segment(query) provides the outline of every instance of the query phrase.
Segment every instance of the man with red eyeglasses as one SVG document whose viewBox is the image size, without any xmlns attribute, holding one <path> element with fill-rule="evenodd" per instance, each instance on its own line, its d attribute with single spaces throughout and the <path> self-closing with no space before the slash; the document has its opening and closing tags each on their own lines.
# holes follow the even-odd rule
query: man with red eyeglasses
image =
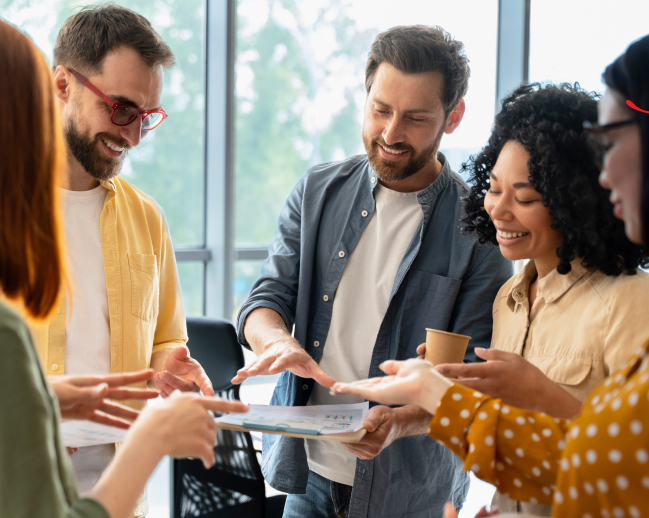
<svg viewBox="0 0 649 518">
<path fill-rule="evenodd" d="M 67 144 L 67 166 L 61 188 L 70 288 L 61 299 L 54 319 L 44 326 L 34 326 L 33 331 L 47 375 L 82 375 L 130 372 L 152 367 L 155 372 L 154 383 L 165 397 L 176 389 L 214 394 L 203 368 L 188 355 L 185 317 L 173 249 L 163 212 L 156 202 L 118 176 L 127 152 L 167 117 L 161 106 L 163 69 L 173 65 L 174 57 L 171 51 L 145 18 L 126 8 L 110 5 L 85 8 L 65 22 L 58 36 L 54 52 L 54 82 Z M 81 495 L 91 489 L 115 452 L 115 444 L 84 447 L 71 455 Z M 146 498 L 142 498 L 133 516 L 143 516 L 147 510 Z M 143 402 L 126 403 L 139 409 Z"/>
</svg>

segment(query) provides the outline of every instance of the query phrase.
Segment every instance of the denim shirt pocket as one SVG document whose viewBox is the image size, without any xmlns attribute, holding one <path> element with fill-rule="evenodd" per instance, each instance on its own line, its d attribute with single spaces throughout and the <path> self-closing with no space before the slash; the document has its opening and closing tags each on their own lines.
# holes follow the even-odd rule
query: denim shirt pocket
<svg viewBox="0 0 649 518">
<path fill-rule="evenodd" d="M 425 341 L 427 328 L 447 330 L 462 281 L 458 279 L 443 276 L 420 270 L 411 270 L 406 288 L 400 330 L 399 348 L 407 353 L 403 358 L 416 356 L 416 346 Z"/>
<path fill-rule="evenodd" d="M 131 284 L 132 314 L 140 318 L 145 321 L 149 322 L 157 318 L 159 307 L 159 278 L 158 274 L 156 256 L 152 254 L 139 254 L 129 253 L 128 256 Z"/>
</svg>

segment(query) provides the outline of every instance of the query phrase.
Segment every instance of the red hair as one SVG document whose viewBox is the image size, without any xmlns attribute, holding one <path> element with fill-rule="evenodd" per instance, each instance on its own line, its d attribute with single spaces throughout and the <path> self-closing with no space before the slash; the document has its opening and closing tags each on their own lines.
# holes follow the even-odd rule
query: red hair
<svg viewBox="0 0 649 518">
<path fill-rule="evenodd" d="M 43 318 L 48 316 L 56 304 L 63 281 L 62 243 L 58 209 L 57 188 L 65 163 L 65 147 L 54 92 L 52 76 L 43 56 L 26 36 L 10 24 L 0 21 L 0 155 L 0 269 L 0 290 L 10 299 L 17 299 L 32 317 Z"/>
</svg>

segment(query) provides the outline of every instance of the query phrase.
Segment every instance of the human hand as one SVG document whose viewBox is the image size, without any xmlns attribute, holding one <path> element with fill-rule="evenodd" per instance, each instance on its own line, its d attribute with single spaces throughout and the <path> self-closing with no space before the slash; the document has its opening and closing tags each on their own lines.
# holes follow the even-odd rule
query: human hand
<svg viewBox="0 0 649 518">
<path fill-rule="evenodd" d="M 138 416 L 139 412 L 109 400 L 143 400 L 155 398 L 160 394 L 155 390 L 131 388 L 126 386 L 132 384 L 149 380 L 154 375 L 150 369 L 137 372 L 122 374 L 114 374 L 94 376 L 49 376 L 48 381 L 58 400 L 61 417 L 67 419 L 87 420 L 106 425 L 124 429 L 129 429 L 131 421 Z"/>
<path fill-rule="evenodd" d="M 242 413 L 248 411 L 248 407 L 239 401 L 229 401 L 213 397 L 203 397 L 194 392 L 185 392 L 175 391 L 158 405 L 146 408 L 129 432 L 129 436 L 133 436 L 147 444 L 159 446 L 162 455 L 169 455 L 175 458 L 193 457 L 201 459 L 206 469 L 210 468 L 215 462 L 213 449 L 216 441 L 217 425 L 209 411 L 217 413 Z"/>
<path fill-rule="evenodd" d="M 186 346 L 180 346 L 173 349 L 166 358 L 162 372 L 155 373 L 154 380 L 155 384 L 163 397 L 168 397 L 174 390 L 178 390 L 182 392 L 195 392 L 202 391 L 205 396 L 214 396 L 213 387 L 207 375 L 199 362 L 190 357 L 189 350 Z"/>
<path fill-rule="evenodd" d="M 417 347 L 416 351 L 419 356 L 416 358 L 424 360 L 426 349 L 426 343 L 422 343 Z"/>
<path fill-rule="evenodd" d="M 369 410 L 364 420 L 363 427 L 368 431 L 358 443 L 341 443 L 345 448 L 359 458 L 365 460 L 373 459 L 384 449 L 388 447 L 393 441 L 399 438 L 398 427 L 396 424 L 395 410 L 385 406 L 375 406 Z"/>
<path fill-rule="evenodd" d="M 66 447 L 66 449 L 69 455 L 71 456 L 78 451 L 79 448 L 77 447 Z"/>
<path fill-rule="evenodd" d="M 333 395 L 349 394 L 387 405 L 398 405 L 415 404 L 433 415 L 443 395 L 452 383 L 437 372 L 432 364 L 423 360 L 415 359 L 411 359 L 403 361 L 386 361 L 379 368 L 388 375 L 349 383 L 336 383 L 332 388 Z"/>
<path fill-rule="evenodd" d="M 237 374 L 232 380 L 232 384 L 239 384 L 249 377 L 260 375 L 270 375 L 279 373 L 287 370 L 302 378 L 311 378 L 325 387 L 330 388 L 334 385 L 335 380 L 329 376 L 307 352 L 292 338 L 284 338 L 267 347 L 261 355 L 250 365 L 239 370 Z"/>
<path fill-rule="evenodd" d="M 488 361 L 484 363 L 456 364 L 440 364 L 436 366 L 437 370 L 445 376 L 457 377 L 456 382 L 489 396 L 502 399 L 503 403 L 520 408 L 535 411 L 543 411 L 557 417 L 571 417 L 579 411 L 580 403 L 554 382 L 542 373 L 539 369 L 517 354 L 491 349 L 475 348 L 477 356 Z"/>
</svg>

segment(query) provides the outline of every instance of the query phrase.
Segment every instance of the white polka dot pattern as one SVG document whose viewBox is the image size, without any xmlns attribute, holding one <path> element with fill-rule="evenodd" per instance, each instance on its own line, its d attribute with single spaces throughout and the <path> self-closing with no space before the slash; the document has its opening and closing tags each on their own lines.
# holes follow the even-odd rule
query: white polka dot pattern
<svg viewBox="0 0 649 518">
<path fill-rule="evenodd" d="M 574 422 L 556 419 L 543 414 L 517 409 L 458 385 L 453 385 L 443 398 L 437 413 L 431 422 L 430 436 L 440 441 L 465 461 L 465 469 L 470 469 L 484 480 L 496 485 L 500 493 L 516 500 L 552 505 L 554 518 L 580 517 L 587 518 L 649 518 L 649 428 L 646 424 L 649 412 L 649 365 L 647 353 L 648 343 L 637 356 L 631 358 L 624 367 L 595 388 L 583 405 L 582 412 Z"/>
</svg>

